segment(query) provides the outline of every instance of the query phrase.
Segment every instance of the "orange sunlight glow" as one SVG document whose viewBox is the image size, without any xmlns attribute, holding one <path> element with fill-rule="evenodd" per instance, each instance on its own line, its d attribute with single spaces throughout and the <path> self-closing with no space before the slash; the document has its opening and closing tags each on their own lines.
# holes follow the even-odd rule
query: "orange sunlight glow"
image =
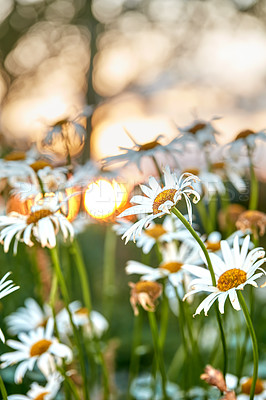
<svg viewBox="0 0 266 400">
<path fill-rule="evenodd" d="M 84 204 L 86 212 L 92 217 L 99 220 L 101 219 L 105 219 L 111 216 L 116 212 L 122 209 L 125 205 L 127 201 L 128 195 L 125 187 L 122 183 L 118 183 L 114 180 L 111 182 L 105 179 L 100 179 L 93 183 L 89 184 L 84 197 Z"/>
</svg>

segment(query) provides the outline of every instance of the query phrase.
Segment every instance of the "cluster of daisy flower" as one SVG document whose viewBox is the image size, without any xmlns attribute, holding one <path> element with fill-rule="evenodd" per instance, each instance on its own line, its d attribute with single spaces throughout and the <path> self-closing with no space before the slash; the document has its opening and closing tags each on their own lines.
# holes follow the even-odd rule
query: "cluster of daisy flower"
<svg viewBox="0 0 266 400">
<path fill-rule="evenodd" d="M 89 185 L 101 178 L 109 180 L 120 176 L 120 169 L 107 170 L 109 166 L 121 163 L 128 168 L 137 167 L 140 171 L 139 186 L 133 188 L 133 195 L 129 203 L 107 221 L 115 233 L 132 246 L 138 246 L 143 259 L 127 260 L 124 273 L 131 276 L 129 298 L 135 318 L 136 324 L 129 375 L 128 396 L 138 399 L 145 388 L 151 399 L 200 398 L 199 391 L 193 398 L 193 382 L 185 382 L 186 375 L 199 377 L 203 367 L 203 356 L 200 345 L 204 340 L 204 324 L 193 318 L 202 313 L 206 316 L 215 307 L 223 354 L 223 371 L 225 378 L 213 369 L 208 369 L 203 379 L 223 392 L 223 399 L 244 399 L 244 395 L 259 399 L 264 398 L 264 385 L 258 379 L 258 356 L 256 337 L 252 323 L 254 297 L 253 288 L 265 286 L 263 265 L 266 260 L 264 249 L 258 245 L 265 232 L 266 214 L 258 210 L 259 190 L 256 159 L 256 144 L 266 139 L 266 132 L 246 130 L 238 133 L 233 141 L 225 146 L 220 146 L 216 140 L 219 134 L 214 127 L 215 118 L 211 121 L 196 120 L 190 125 L 178 129 L 176 137 L 169 144 L 163 144 L 163 135 L 159 135 L 151 142 L 138 144 L 127 131 L 133 142 L 133 148 L 121 148 L 122 154 L 106 158 L 99 164 L 89 161 L 81 165 L 71 159 L 71 143 L 67 135 L 69 126 L 76 130 L 80 144 L 84 143 L 84 127 L 78 121 L 62 120 L 50 129 L 44 143 L 49 147 L 58 134 L 65 143 L 67 161 L 59 165 L 33 148 L 27 152 L 11 152 L 0 159 L 0 241 L 4 254 L 11 250 L 16 255 L 24 245 L 32 258 L 34 249 L 41 289 L 39 294 L 42 302 L 28 297 L 24 304 L 5 318 L 8 337 L 6 344 L 12 351 L 3 352 L 0 357 L 0 369 L 13 369 L 15 385 L 21 384 L 26 374 L 33 381 L 27 394 L 11 394 L 7 398 L 11 400 L 46 400 L 59 399 L 64 389 L 68 396 L 88 400 L 92 392 L 90 385 L 100 365 L 104 400 L 115 398 L 112 389 L 112 368 L 103 337 L 109 326 L 106 317 L 93 309 L 87 270 L 77 240 L 78 234 L 93 221 L 89 216 L 85 217 L 81 199 Z M 241 358 L 236 372 L 237 376 L 233 388 L 229 383 L 227 371 L 228 329 L 224 327 L 224 319 L 233 312 L 242 310 L 252 339 L 254 360 L 253 379 L 242 381 L 246 342 L 241 348 Z M 154 361 L 149 378 L 137 374 L 139 360 L 138 351 L 141 321 L 145 312 L 148 316 L 154 349 Z M 116 235 L 108 229 L 106 236 L 103 295 L 108 305 L 104 311 L 112 322 L 112 304 L 114 296 L 112 245 L 108 244 L 108 237 Z M 178 346 L 167 374 L 164 364 L 164 350 L 167 335 L 169 312 L 179 321 L 178 336 L 181 340 L 182 352 Z M 61 263 L 65 253 L 73 265 L 79 280 L 83 302 L 74 300 Z M 6 273 L 0 282 L 0 299 L 18 289 Z M 170 374 L 179 358 L 185 367 L 180 371 L 181 385 L 177 386 Z M 221 346 L 210 338 L 206 353 L 215 353 Z M 145 170 L 153 162 L 155 176 L 147 176 Z M 247 286 L 250 287 L 250 301 L 243 296 Z M 203 398 L 212 394 L 201 387 L 204 392 Z M 238 323 L 238 329 L 243 329 L 243 320 Z M 5 334 L 0 330 L 1 340 L 5 341 Z M 226 303 L 231 303 L 231 312 Z"/>
</svg>

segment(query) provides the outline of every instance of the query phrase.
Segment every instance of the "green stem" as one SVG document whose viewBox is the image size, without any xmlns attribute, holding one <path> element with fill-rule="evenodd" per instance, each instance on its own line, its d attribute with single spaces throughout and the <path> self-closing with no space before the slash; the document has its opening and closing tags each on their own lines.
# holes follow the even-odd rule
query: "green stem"
<svg viewBox="0 0 266 400">
<path fill-rule="evenodd" d="M 155 157 L 156 156 L 151 156 L 152 160 L 153 160 L 154 164 L 159 176 L 160 180 L 162 184 L 164 183 L 163 180 L 163 175 L 160 168 L 158 163 Z"/>
<path fill-rule="evenodd" d="M 139 356 L 136 351 L 141 341 L 143 321 L 143 312 L 141 308 L 138 315 L 134 317 L 134 325 L 133 336 L 132 347 L 130 364 L 129 371 L 128 393 L 128 398 L 131 398 L 130 393 L 130 387 L 133 380 L 137 374 L 138 373 L 139 365 Z"/>
<path fill-rule="evenodd" d="M 155 356 L 156 360 L 157 368 L 159 368 L 161 376 L 162 382 L 162 390 L 164 398 L 164 399 L 168 399 L 167 393 L 166 390 L 167 379 L 164 364 L 161 347 L 160 346 L 159 340 L 159 336 L 157 324 L 155 316 L 153 312 L 148 312 L 149 321 L 153 340 Z"/>
<path fill-rule="evenodd" d="M 80 400 L 80 397 L 76 388 L 73 382 L 69 376 L 65 373 L 64 369 L 57 366 L 57 369 L 63 377 L 64 377 L 65 381 L 69 387 L 75 399 L 76 400 Z"/>
<path fill-rule="evenodd" d="M 66 285 L 62 271 L 61 271 L 59 259 L 56 247 L 50 249 L 50 253 L 59 284 L 66 309 L 69 316 L 70 321 L 73 331 L 75 342 L 77 346 L 78 350 L 80 364 L 83 381 L 83 388 L 84 400 L 89 400 L 90 396 L 89 395 L 87 380 L 85 363 L 83 356 L 83 351 L 81 347 L 79 338 L 76 326 L 73 322 L 72 315 L 69 309 L 70 299 L 68 294 L 68 290 Z"/>
<path fill-rule="evenodd" d="M 103 273 L 103 285 L 104 307 L 105 311 L 110 320 L 112 314 L 113 306 L 114 295 L 116 290 L 115 281 L 115 268 L 116 262 L 115 258 L 116 252 L 116 236 L 112 230 L 112 225 L 106 227 L 106 231 L 104 247 Z"/>
<path fill-rule="evenodd" d="M 0 389 L 3 399 L 3 400 L 7 400 L 8 399 L 7 394 L 7 392 L 2 378 L 0 375 Z"/>
<path fill-rule="evenodd" d="M 216 286 L 216 281 L 214 272 L 212 264 L 210 259 L 209 254 L 204 244 L 199 237 L 193 228 L 186 219 L 175 206 L 174 208 L 173 206 L 172 211 L 180 220 L 189 231 L 194 238 L 198 243 L 204 253 L 211 276 L 213 286 L 217 287 Z M 220 331 L 221 339 L 222 343 L 224 360 L 223 371 L 224 376 L 226 375 L 227 367 L 227 359 L 226 342 L 224 330 L 223 328 L 221 316 L 219 312 L 217 303 L 215 303 L 216 316 L 218 324 Z"/>
<path fill-rule="evenodd" d="M 78 242 L 75 238 L 72 242 L 69 247 L 71 255 L 73 256 L 78 272 L 80 278 L 80 282 L 82 290 L 83 297 L 84 303 L 88 311 L 89 312 L 90 312 L 92 308 L 91 299 L 90 289 L 87 272 L 86 269 L 82 255 L 80 247 Z"/>
<path fill-rule="evenodd" d="M 203 201 L 201 201 L 197 203 L 196 207 L 199 214 L 200 219 L 205 233 L 209 234 L 212 232 L 212 228 L 210 223 L 210 219 L 207 212 L 205 205 Z"/>
<path fill-rule="evenodd" d="M 250 400 L 254 399 L 255 390 L 258 374 L 258 360 L 259 362 L 258 346 L 256 336 L 252 322 L 245 300 L 241 291 L 238 291 L 238 297 L 243 313 L 245 317 L 248 329 L 252 340 L 253 350 L 253 374 L 252 383 L 250 391 Z"/>
<path fill-rule="evenodd" d="M 43 304 L 42 285 L 40 277 L 40 272 L 38 264 L 37 250 L 37 246 L 33 246 L 33 247 L 29 249 L 32 268 L 32 272 L 34 277 L 35 282 L 36 294 L 40 304 Z"/>
<path fill-rule="evenodd" d="M 252 210 L 257 210 L 258 205 L 259 189 L 259 185 L 257 177 L 255 173 L 254 166 L 252 160 L 252 152 L 249 148 L 248 150 L 249 159 L 250 167 L 250 194 L 249 209 Z"/>
<path fill-rule="evenodd" d="M 214 231 L 216 230 L 216 226 L 217 208 L 217 194 L 215 193 L 214 195 L 210 197 L 209 202 L 209 208 L 210 224 L 212 231 Z"/>
<path fill-rule="evenodd" d="M 169 311 L 168 299 L 165 293 L 165 290 L 163 290 L 163 295 L 161 311 L 160 330 L 159 340 L 160 342 L 161 349 L 163 349 L 164 348 L 165 340 L 166 339 L 168 323 Z"/>
</svg>

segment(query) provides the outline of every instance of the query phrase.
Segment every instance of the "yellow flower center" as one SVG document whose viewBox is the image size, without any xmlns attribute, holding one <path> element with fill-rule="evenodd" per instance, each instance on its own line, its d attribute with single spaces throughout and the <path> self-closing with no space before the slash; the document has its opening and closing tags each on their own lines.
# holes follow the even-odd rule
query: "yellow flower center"
<svg viewBox="0 0 266 400">
<path fill-rule="evenodd" d="M 250 393 L 252 382 L 252 378 L 250 378 L 244 382 L 241 386 L 241 389 L 242 393 L 249 395 Z M 264 388 L 262 380 L 258 379 L 257 379 L 255 387 L 255 394 L 261 394 L 264 390 Z"/>
<path fill-rule="evenodd" d="M 189 130 L 190 133 L 195 134 L 200 130 L 204 129 L 206 126 L 206 124 L 204 123 L 199 123 L 195 124 L 193 127 L 192 126 Z"/>
<path fill-rule="evenodd" d="M 43 339 L 33 344 L 30 350 L 30 355 L 31 357 L 38 356 L 42 355 L 44 353 L 48 350 L 52 343 L 51 341 L 46 339 Z"/>
<path fill-rule="evenodd" d="M 200 171 L 199 169 L 195 168 L 189 168 L 190 169 L 186 169 L 185 171 L 182 172 L 184 173 L 189 173 L 195 175 L 199 175 Z"/>
<path fill-rule="evenodd" d="M 32 400 L 44 400 L 45 396 L 50 393 L 48 392 L 44 392 L 38 395 Z"/>
<path fill-rule="evenodd" d="M 154 141 L 152 141 L 144 144 L 139 147 L 138 151 L 147 151 L 153 149 L 161 144 L 156 140 Z"/>
<path fill-rule="evenodd" d="M 223 169 L 225 167 L 225 163 L 223 162 L 217 162 L 212 164 L 212 168 L 215 170 L 219 169 Z"/>
<path fill-rule="evenodd" d="M 146 235 L 147 235 L 155 239 L 156 240 L 160 238 L 163 234 L 167 233 L 167 232 L 163 227 L 162 225 L 158 224 L 155 225 L 155 226 L 145 231 Z"/>
<path fill-rule="evenodd" d="M 235 140 L 242 139 L 246 139 L 248 136 L 256 134 L 255 133 L 255 132 L 249 129 L 245 130 L 244 130 L 237 134 L 234 140 L 237 141 Z"/>
<path fill-rule="evenodd" d="M 161 263 L 160 268 L 162 268 L 167 270 L 171 273 L 175 273 L 179 271 L 183 265 L 183 263 L 177 262 L 166 262 L 162 264 Z"/>
<path fill-rule="evenodd" d="M 206 240 L 205 245 L 207 249 L 207 250 L 215 252 L 216 251 L 220 250 L 221 245 L 220 242 L 221 241 L 215 242 L 211 242 L 207 241 Z"/>
<path fill-rule="evenodd" d="M 54 214 L 54 213 L 47 209 L 43 209 L 41 210 L 40 210 L 33 212 L 28 216 L 27 220 L 27 224 L 30 225 L 32 223 L 36 223 L 41 219 Z"/>
<path fill-rule="evenodd" d="M 160 205 L 164 204 L 167 200 L 174 202 L 174 197 L 177 191 L 176 189 L 166 189 L 157 195 L 153 203 L 153 213 L 154 215 L 159 213 L 162 211 L 158 209 Z"/>
<path fill-rule="evenodd" d="M 12 152 L 6 155 L 4 158 L 6 161 L 19 161 L 24 160 L 26 159 L 26 155 L 25 152 L 17 151 L 13 151 L 15 152 Z"/>
<path fill-rule="evenodd" d="M 155 299 L 156 298 L 158 297 L 161 291 L 161 287 L 157 282 L 151 281 L 140 281 L 135 284 L 135 289 L 136 293 L 147 293 L 150 297 Z"/>
<path fill-rule="evenodd" d="M 224 292 L 229 290 L 230 289 L 235 288 L 246 281 L 246 277 L 247 275 L 245 271 L 235 268 L 234 268 L 224 272 L 219 278 L 218 282 L 217 287 L 219 290 Z"/>
<path fill-rule="evenodd" d="M 47 162 L 44 160 L 39 160 L 37 161 L 36 161 L 31 164 L 30 165 L 31 168 L 36 172 L 48 166 L 51 167 L 51 165 Z"/>
<path fill-rule="evenodd" d="M 82 307 L 75 311 L 75 314 L 83 316 L 88 316 L 89 314 L 88 309 L 86 307 Z"/>
</svg>

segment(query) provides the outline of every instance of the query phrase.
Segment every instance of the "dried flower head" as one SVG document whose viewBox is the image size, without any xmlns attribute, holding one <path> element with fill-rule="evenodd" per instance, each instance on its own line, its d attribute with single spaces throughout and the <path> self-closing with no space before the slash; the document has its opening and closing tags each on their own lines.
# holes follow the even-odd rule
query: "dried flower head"
<svg viewBox="0 0 266 400">
<path fill-rule="evenodd" d="M 258 239 L 258 235 L 263 236 L 265 232 L 266 222 L 266 214 L 262 212 L 255 210 L 247 210 L 241 214 L 236 222 L 236 226 L 238 230 L 239 228 L 242 232 L 251 231 L 256 239 L 257 237 Z"/>
<path fill-rule="evenodd" d="M 199 377 L 210 385 L 217 387 L 220 391 L 225 392 L 227 389 L 226 383 L 223 375 L 222 372 L 214 368 L 210 365 L 207 365 L 204 370 L 206 372 Z"/>
<path fill-rule="evenodd" d="M 137 306 L 138 304 L 142 306 L 146 311 L 153 312 L 155 311 L 156 306 L 155 302 L 160 296 L 162 292 L 162 285 L 156 282 L 152 281 L 140 281 L 136 283 L 129 282 L 129 286 L 131 287 L 131 291 L 130 302 L 134 311 L 134 314 L 138 316 L 139 312 Z"/>
</svg>

